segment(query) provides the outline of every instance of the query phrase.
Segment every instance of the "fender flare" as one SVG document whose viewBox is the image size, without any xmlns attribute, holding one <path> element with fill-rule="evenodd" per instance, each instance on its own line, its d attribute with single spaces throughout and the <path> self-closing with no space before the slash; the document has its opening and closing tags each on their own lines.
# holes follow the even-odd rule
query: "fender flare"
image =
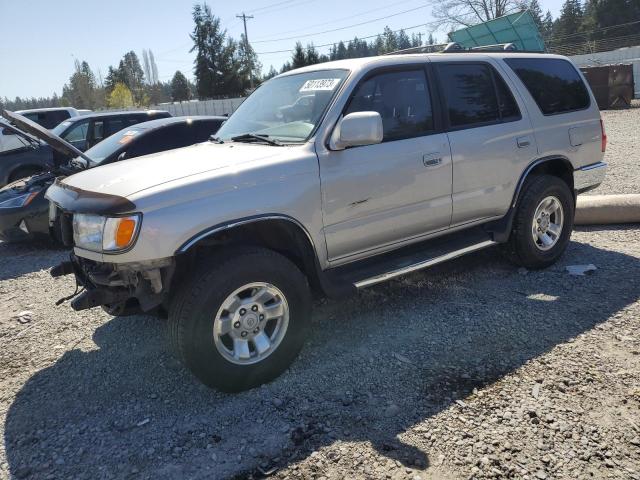
<svg viewBox="0 0 640 480">
<path fill-rule="evenodd" d="M 311 236 L 303 224 L 291 216 L 280 214 L 271 213 L 245 217 L 214 225 L 198 233 L 185 242 L 174 253 L 179 254 L 187 252 L 193 246 L 203 239 L 223 231 L 233 229 L 233 228 L 257 222 L 273 220 L 282 220 L 290 222 L 304 232 L 312 248 L 314 256 L 317 258 L 317 250 L 314 242 Z"/>
<path fill-rule="evenodd" d="M 517 185 L 509 208 L 507 212 L 501 219 L 490 222 L 484 226 L 485 230 L 489 232 L 492 236 L 494 241 L 501 243 L 506 243 L 509 239 L 516 210 L 517 203 L 522 189 L 526 180 L 533 170 L 540 165 L 553 161 L 561 161 L 570 167 L 571 173 L 575 169 L 567 157 L 560 155 L 552 155 L 539 158 L 530 163 L 521 175 Z M 575 201 L 575 191 L 573 193 Z"/>
</svg>

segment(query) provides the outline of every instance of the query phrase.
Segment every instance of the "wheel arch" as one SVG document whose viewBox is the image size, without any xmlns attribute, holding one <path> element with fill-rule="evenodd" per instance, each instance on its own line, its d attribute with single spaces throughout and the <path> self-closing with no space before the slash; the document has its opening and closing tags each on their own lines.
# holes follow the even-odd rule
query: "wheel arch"
<svg viewBox="0 0 640 480">
<path fill-rule="evenodd" d="M 511 203 L 507 212 L 503 218 L 499 220 L 491 222 L 485 225 L 485 229 L 491 234 L 494 240 L 501 243 L 506 243 L 509 239 L 518 201 L 524 185 L 527 179 L 536 174 L 549 174 L 561 178 L 568 186 L 573 195 L 574 203 L 576 199 L 576 193 L 574 187 L 573 166 L 567 157 L 560 155 L 554 155 L 539 158 L 531 162 L 523 172 L 520 177 L 516 186 Z"/>
<path fill-rule="evenodd" d="M 565 181 L 574 195 L 574 201 L 575 198 L 573 174 L 574 168 L 570 161 L 567 157 L 560 155 L 554 155 L 540 158 L 531 162 L 521 175 L 515 190 L 510 207 L 512 209 L 515 207 L 523 186 L 527 179 L 531 175 L 542 173 L 550 174 L 558 177 Z"/>
<path fill-rule="evenodd" d="M 241 246 L 260 246 L 276 251 L 289 259 L 306 275 L 311 286 L 314 290 L 326 293 L 323 277 L 319 262 L 315 243 L 306 228 L 295 218 L 281 214 L 266 214 L 234 220 L 213 226 L 195 235 L 177 249 L 176 254 L 179 263 L 187 264 L 204 255 L 221 250 L 219 248 Z"/>
</svg>

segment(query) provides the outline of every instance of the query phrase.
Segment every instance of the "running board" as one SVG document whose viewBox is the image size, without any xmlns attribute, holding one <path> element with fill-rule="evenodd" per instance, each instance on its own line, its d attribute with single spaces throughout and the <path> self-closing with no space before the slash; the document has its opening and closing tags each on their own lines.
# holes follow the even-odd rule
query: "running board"
<svg viewBox="0 0 640 480">
<path fill-rule="evenodd" d="M 344 291 L 365 288 L 392 279 L 405 274 L 426 268 L 448 261 L 466 254 L 486 248 L 499 243 L 494 240 L 489 232 L 480 227 L 475 227 L 466 230 L 452 233 L 405 247 L 389 252 L 329 269 L 324 271 L 324 279 L 332 286 L 340 286 Z"/>
<path fill-rule="evenodd" d="M 426 260 L 401 268 L 359 281 L 354 284 L 356 288 L 360 289 L 393 279 L 393 278 L 442 263 L 472 252 L 480 250 L 496 244 L 494 240 L 488 240 L 441 255 L 437 257 Z"/>
</svg>

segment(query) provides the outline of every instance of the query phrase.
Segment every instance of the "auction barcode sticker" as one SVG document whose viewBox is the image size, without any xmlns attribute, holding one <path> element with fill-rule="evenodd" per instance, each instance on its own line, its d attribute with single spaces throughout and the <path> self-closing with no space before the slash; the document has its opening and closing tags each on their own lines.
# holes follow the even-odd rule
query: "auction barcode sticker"
<svg viewBox="0 0 640 480">
<path fill-rule="evenodd" d="M 318 79 L 310 80 L 306 81 L 300 89 L 299 92 L 320 91 L 330 91 L 334 89 L 339 83 L 341 79 L 335 78 L 329 78 L 325 79 Z"/>
</svg>

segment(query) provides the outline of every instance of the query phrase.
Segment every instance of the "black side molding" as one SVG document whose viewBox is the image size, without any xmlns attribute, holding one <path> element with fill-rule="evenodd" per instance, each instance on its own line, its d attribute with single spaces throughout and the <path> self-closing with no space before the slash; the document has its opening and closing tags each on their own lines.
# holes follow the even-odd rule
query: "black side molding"
<svg viewBox="0 0 640 480">
<path fill-rule="evenodd" d="M 50 186 L 46 194 L 46 198 L 59 206 L 62 210 L 77 213 L 108 214 L 118 214 L 129 213 L 135 211 L 136 205 L 126 198 L 114 195 L 97 192 L 86 191 L 63 183 L 57 178 L 52 186 Z"/>
</svg>

